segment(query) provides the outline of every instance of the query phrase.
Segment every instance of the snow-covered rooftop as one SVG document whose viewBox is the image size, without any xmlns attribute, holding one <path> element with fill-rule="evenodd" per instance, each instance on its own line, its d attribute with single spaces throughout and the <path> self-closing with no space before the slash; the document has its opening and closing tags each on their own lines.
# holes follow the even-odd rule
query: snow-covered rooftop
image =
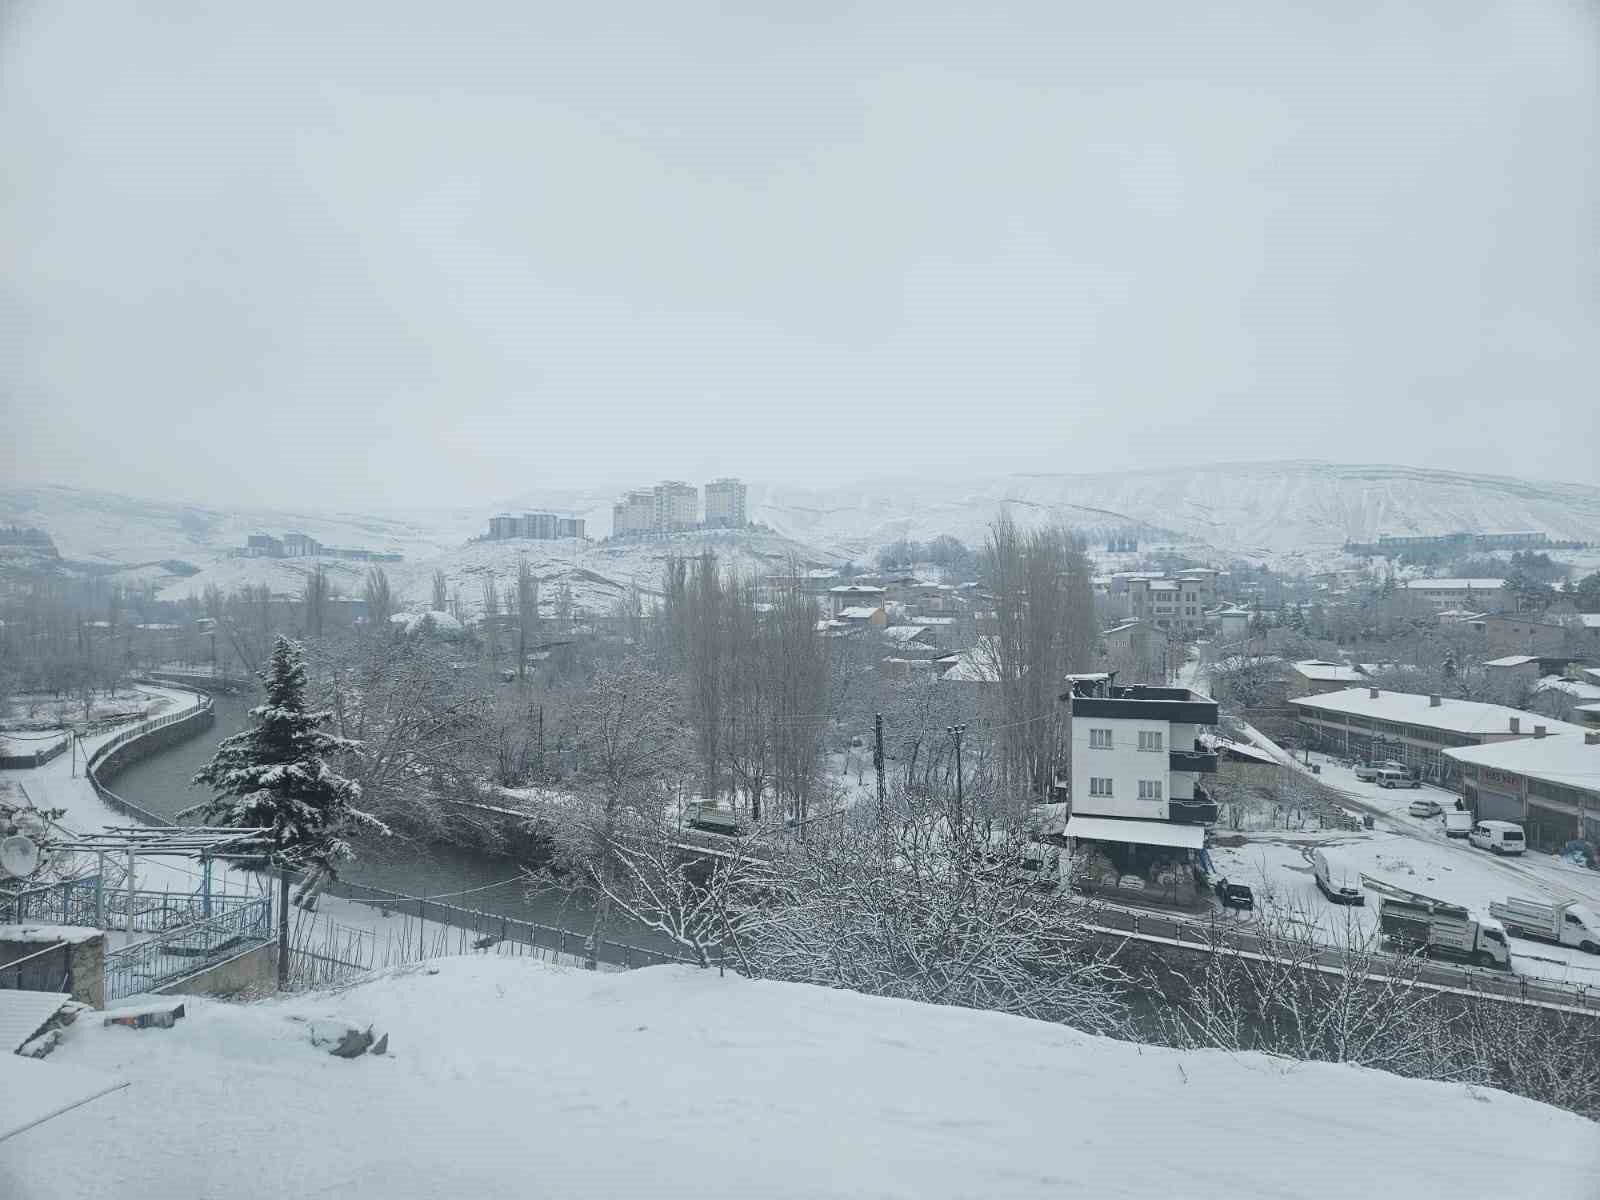
<svg viewBox="0 0 1600 1200">
<path fill-rule="evenodd" d="M 893 626 L 883 630 L 883 636 L 892 642 L 903 643 L 914 641 L 918 636 L 926 632 L 926 627 L 919 625 L 906 625 L 904 626 Z"/>
<path fill-rule="evenodd" d="M 1512 668 L 1538 662 L 1538 656 L 1526 655 L 1509 655 L 1484 662 L 1484 667 Z"/>
<path fill-rule="evenodd" d="M 1430 695 L 1382 690 L 1372 699 L 1369 688 L 1354 688 L 1316 696 L 1293 698 L 1290 703 L 1302 709 L 1371 717 L 1444 731 L 1468 734 L 1509 734 L 1512 719 L 1518 720 L 1521 734 L 1530 735 L 1535 725 L 1544 725 L 1550 737 L 1576 735 L 1581 743 L 1582 728 L 1569 723 L 1541 717 L 1536 714 L 1503 705 L 1443 697 L 1437 707 L 1430 704 Z"/>
<path fill-rule="evenodd" d="M 994 638 L 981 638 L 977 644 L 950 657 L 951 666 L 939 677 L 944 681 L 953 682 L 994 683 L 998 681 L 998 654 Z"/>
<path fill-rule="evenodd" d="M 1581 613 L 1577 615 L 1577 620 L 1583 627 L 1593 629 L 1600 629 L 1600 613 Z"/>
<path fill-rule="evenodd" d="M 1406 580 L 1403 585 L 1408 590 L 1457 590 L 1488 591 L 1498 589 L 1504 586 L 1505 580 L 1496 578 L 1430 578 Z"/>
<path fill-rule="evenodd" d="M 881 611 L 878 607 L 866 606 L 855 606 L 842 609 L 839 614 L 839 618 L 845 620 L 867 620 Z"/>
<path fill-rule="evenodd" d="M 1292 669 L 1308 680 L 1331 682 L 1353 682 L 1361 680 L 1364 676 L 1360 670 L 1349 666 L 1321 660 L 1305 660 L 1294 663 Z"/>
<path fill-rule="evenodd" d="M 1492 768 L 1600 794 L 1600 744 L 1587 743 L 1579 729 L 1580 736 L 1524 738 L 1470 747 L 1446 749 L 1444 753 L 1457 761 Z"/>
</svg>

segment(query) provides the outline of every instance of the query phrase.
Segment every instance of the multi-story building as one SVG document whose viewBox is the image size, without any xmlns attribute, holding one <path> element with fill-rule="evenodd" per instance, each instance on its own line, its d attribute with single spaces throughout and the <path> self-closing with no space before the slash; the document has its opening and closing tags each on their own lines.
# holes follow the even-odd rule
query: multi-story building
<svg viewBox="0 0 1600 1200">
<path fill-rule="evenodd" d="M 667 480 L 658 484 L 653 490 L 654 527 L 657 532 L 668 532 L 693 528 L 699 524 L 699 495 L 694 487 L 681 481 Z"/>
<path fill-rule="evenodd" d="M 1199 774 L 1216 773 L 1216 753 L 1201 748 L 1197 738 L 1199 728 L 1217 723 L 1218 703 L 1186 688 L 1114 685 L 1108 673 L 1072 677 L 1068 695 L 1071 751 L 1070 792 L 1071 815 L 1066 828 L 1067 836 L 1096 836 L 1092 833 L 1073 834 L 1078 821 L 1093 818 L 1097 829 L 1109 822 L 1131 822 L 1117 840 L 1138 843 L 1142 833 L 1158 839 L 1173 836 L 1154 826 L 1207 824 L 1216 820 L 1217 806 L 1198 781 Z M 1157 840 L 1154 845 L 1180 844 Z M 1197 848 L 1200 838 L 1190 837 Z"/>
<path fill-rule="evenodd" d="M 488 537 L 493 540 L 520 538 L 539 540 L 551 540 L 568 537 L 582 538 L 584 534 L 584 522 L 582 518 L 569 517 L 549 512 L 527 512 L 518 517 L 504 514 L 492 517 L 489 524 Z"/>
<path fill-rule="evenodd" d="M 622 500 L 613 505 L 613 535 L 631 535 L 649 533 L 655 527 L 655 496 L 653 491 L 648 489 L 638 489 L 627 492 Z"/>
<path fill-rule="evenodd" d="M 1494 578 L 1439 578 L 1407 580 L 1402 586 L 1409 601 L 1416 607 L 1438 611 L 1463 609 L 1475 612 L 1496 612 L 1514 606 L 1504 589 L 1505 580 Z"/>
<path fill-rule="evenodd" d="M 296 557 L 317 556 L 321 554 L 323 548 L 320 542 L 313 538 L 300 532 L 287 532 L 282 539 L 283 552 L 286 557 Z"/>
<path fill-rule="evenodd" d="M 1132 617 L 1169 633 L 1192 633 L 1205 630 L 1207 621 L 1207 609 L 1213 606 L 1216 598 L 1216 571 L 1188 571 L 1174 577 L 1156 578 L 1130 578 L 1127 582 Z"/>
<path fill-rule="evenodd" d="M 249 556 L 256 557 L 284 557 L 284 546 L 282 540 L 269 534 L 252 534 L 247 537 L 246 551 Z"/>
<path fill-rule="evenodd" d="M 746 485 L 737 478 L 727 477 L 708 482 L 704 487 L 704 518 L 706 526 L 739 528 L 747 524 L 746 505 Z"/>
</svg>

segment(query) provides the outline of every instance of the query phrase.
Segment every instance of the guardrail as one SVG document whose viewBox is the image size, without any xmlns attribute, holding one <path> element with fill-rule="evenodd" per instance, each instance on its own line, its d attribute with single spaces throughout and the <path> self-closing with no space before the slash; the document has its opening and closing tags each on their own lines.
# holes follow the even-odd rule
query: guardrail
<svg viewBox="0 0 1600 1200">
<path fill-rule="evenodd" d="M 210 918 L 175 928 L 105 956 L 105 997 L 108 1002 L 156 989 L 272 940 L 271 900 L 263 895 Z"/>
<path fill-rule="evenodd" d="M 197 692 L 190 692 L 197 697 L 197 703 L 191 708 L 147 720 L 122 731 L 96 749 L 86 764 L 85 774 L 100 799 L 113 809 L 146 824 L 158 827 L 173 827 L 176 822 L 125 799 L 103 784 L 98 776 L 98 769 L 111 753 L 134 740 L 183 721 L 191 720 L 199 714 L 213 711 L 214 703 L 210 697 Z"/>
</svg>

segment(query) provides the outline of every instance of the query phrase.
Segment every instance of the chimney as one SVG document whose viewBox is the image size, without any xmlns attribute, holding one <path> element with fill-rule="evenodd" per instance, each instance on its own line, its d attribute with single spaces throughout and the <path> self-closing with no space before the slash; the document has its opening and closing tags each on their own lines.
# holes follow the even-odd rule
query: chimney
<svg viewBox="0 0 1600 1200">
<path fill-rule="evenodd" d="M 1537 739 L 1544 738 L 1547 734 L 1547 727 L 1543 725 L 1534 725 L 1533 736 Z"/>
<path fill-rule="evenodd" d="M 1509 720 L 1509 729 L 1512 734 L 1516 734 L 1520 733 L 1520 719 L 1517 717 L 1511 717 Z"/>
<path fill-rule="evenodd" d="M 1429 706 L 1435 708 L 1440 707 L 1442 703 L 1442 696 L 1439 694 L 1430 694 L 1429 699 Z"/>
<path fill-rule="evenodd" d="M 1374 687 L 1375 688 L 1369 688 L 1369 698 L 1375 700 L 1379 698 L 1379 689 Z"/>
</svg>

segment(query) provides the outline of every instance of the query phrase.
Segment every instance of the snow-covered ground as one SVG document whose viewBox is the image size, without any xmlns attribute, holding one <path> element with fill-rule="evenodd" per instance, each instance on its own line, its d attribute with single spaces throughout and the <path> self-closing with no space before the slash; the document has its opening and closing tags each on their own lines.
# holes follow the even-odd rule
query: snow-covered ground
<svg viewBox="0 0 1600 1200">
<path fill-rule="evenodd" d="M 1365 908 L 1349 909 L 1329 903 L 1316 886 L 1302 848 L 1322 848 L 1335 870 L 1369 875 L 1396 886 L 1470 907 L 1487 916 L 1489 903 L 1513 896 L 1542 900 L 1578 900 L 1600 911 L 1600 873 L 1576 867 L 1551 855 L 1534 853 L 1502 858 L 1444 835 L 1442 817 L 1410 817 L 1407 806 L 1418 797 L 1435 800 L 1444 809 L 1453 808 L 1457 794 L 1425 784 L 1419 789 L 1387 789 L 1356 779 L 1351 768 L 1314 751 L 1310 761 L 1321 766 L 1319 779 L 1377 812 L 1374 831 L 1306 834 L 1279 831 L 1247 834 L 1245 846 L 1212 848 L 1212 859 L 1223 874 L 1251 884 L 1263 906 L 1309 914 L 1332 934 L 1349 918 L 1370 929 L 1376 923 L 1377 909 L 1372 897 Z M 1600 956 L 1528 939 L 1512 938 L 1513 966 L 1518 973 L 1600 987 Z"/>
<path fill-rule="evenodd" d="M 1133 1046 L 1030 1020 L 668 967 L 610 976 L 477 956 L 444 960 L 343 991 L 244 1005 L 192 1000 L 174 1029 L 138 1031 L 80 1020 L 45 1065 L 91 1071 L 132 1085 L 33 1129 L 0 1148 L 0 1195 L 39 1199 L 330 1196 L 351 1200 L 584 1196 L 1223 1197 L 1239 1200 L 1340 1196 L 1591 1198 L 1600 1193 L 1600 1128 L 1576 1116 L 1497 1091 L 1410 1080 L 1356 1068 Z M 309 1024 L 328 1017 L 389 1033 L 391 1055 L 341 1061 L 309 1043 Z M 1493 1154 L 1472 1140 L 1492 1129 Z"/>
</svg>

